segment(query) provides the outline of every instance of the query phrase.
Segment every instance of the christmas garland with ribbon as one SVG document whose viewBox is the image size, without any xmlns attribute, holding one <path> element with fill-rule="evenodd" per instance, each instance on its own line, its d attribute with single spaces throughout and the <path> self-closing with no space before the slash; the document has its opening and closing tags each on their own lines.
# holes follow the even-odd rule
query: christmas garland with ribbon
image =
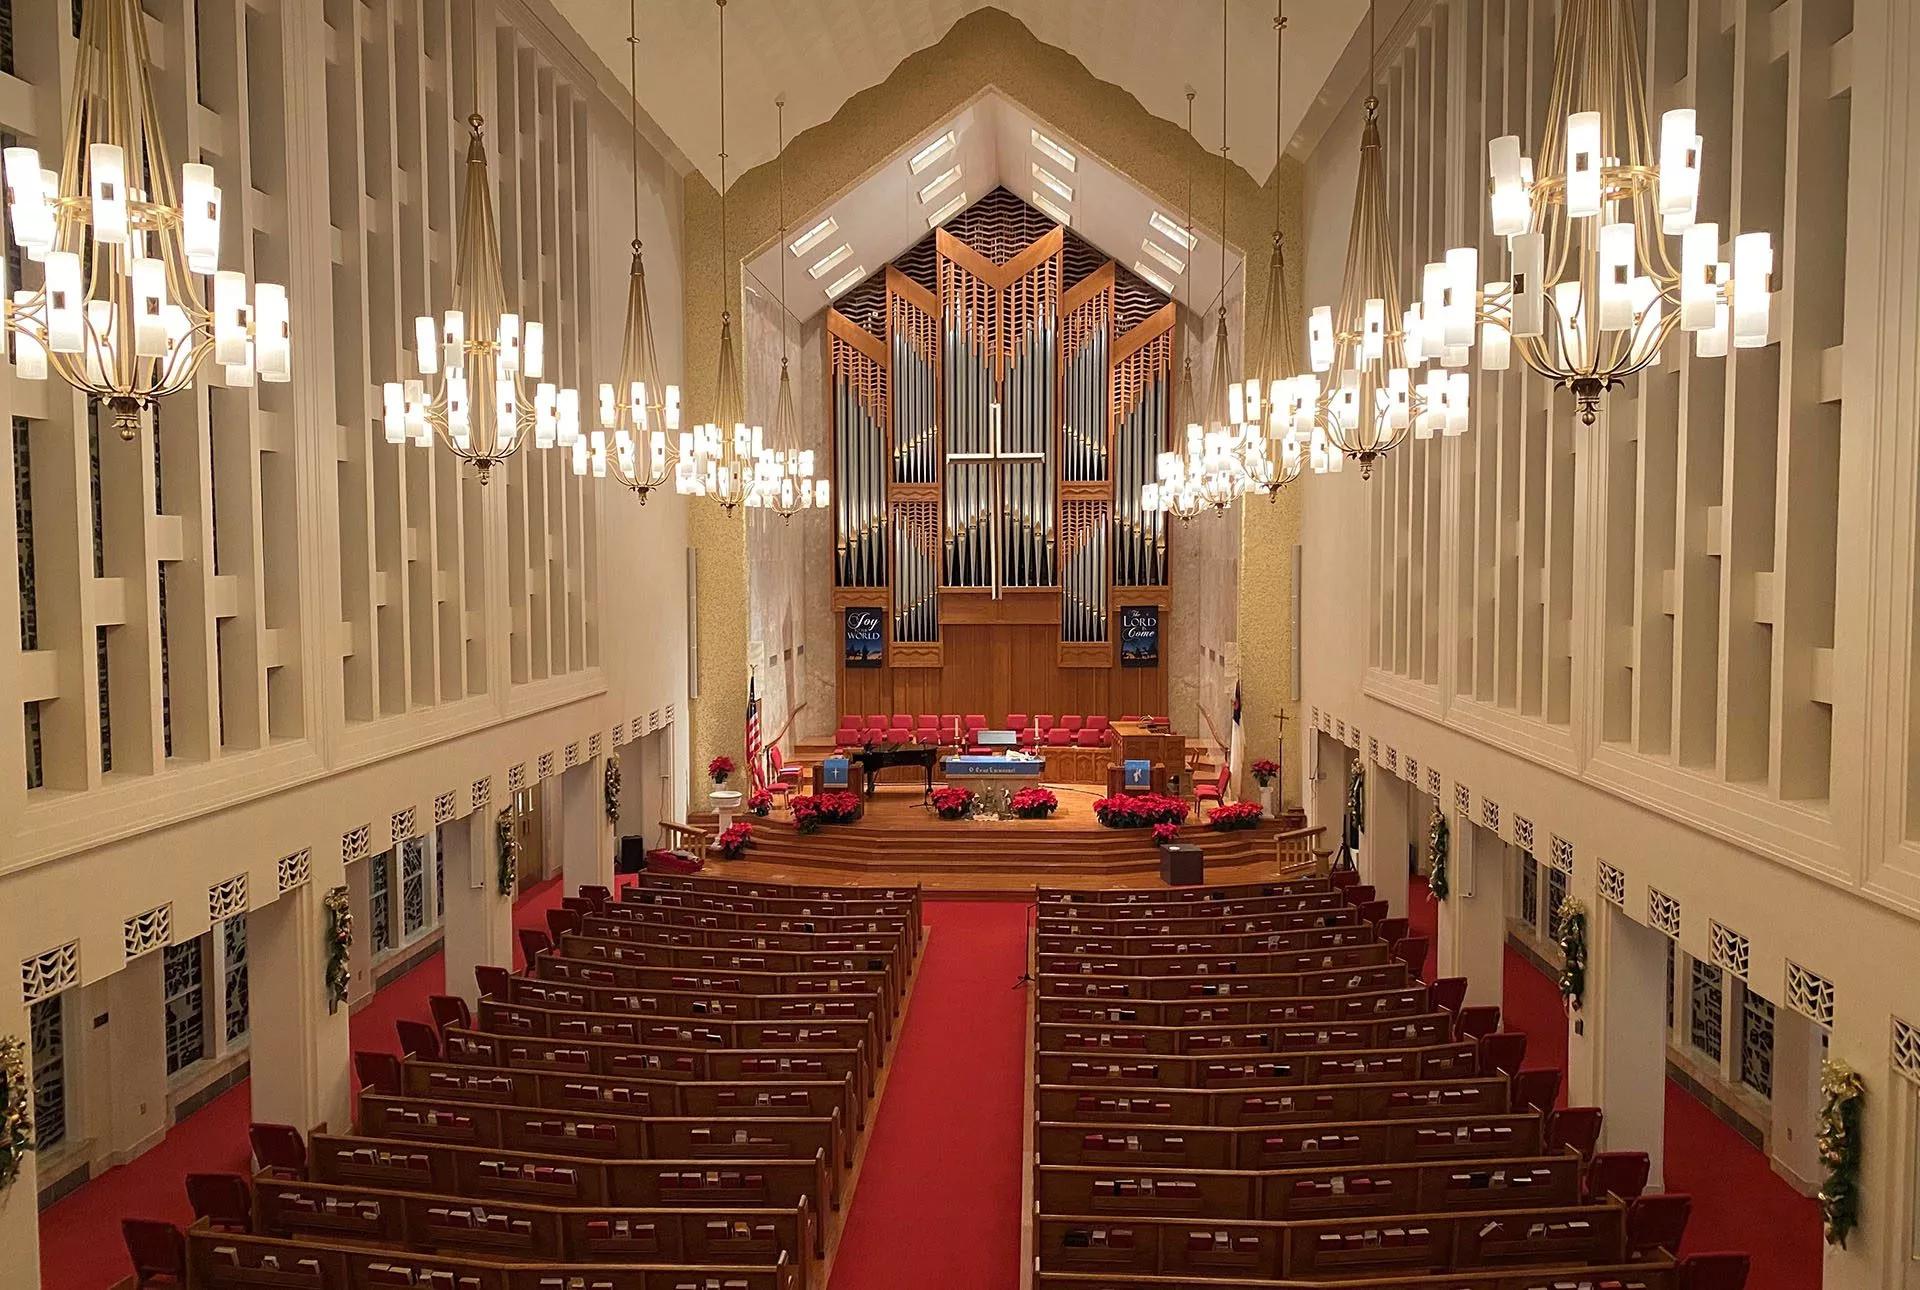
<svg viewBox="0 0 1920 1290">
<path fill-rule="evenodd" d="M 496 824 L 497 888 L 500 895 L 511 896 L 515 892 L 520 847 L 515 827 L 516 817 L 513 809 L 510 805 L 499 812 Z"/>
<path fill-rule="evenodd" d="M 4 1102 L 0 1104 L 0 1193 L 11 1186 L 21 1170 L 26 1154 L 34 1149 L 26 1046 L 17 1036 L 0 1037 L 0 1085 L 4 1085 Z"/>
<path fill-rule="evenodd" d="M 1450 849 L 1450 831 L 1444 814 L 1437 806 L 1430 815 L 1427 836 L 1428 857 L 1430 866 L 1429 891 L 1436 900 L 1446 900 L 1450 893 L 1450 882 L 1448 865 Z"/>
<path fill-rule="evenodd" d="M 1558 985 L 1564 1003 L 1570 1013 L 1581 1011 L 1586 983 L 1587 955 L 1587 911 L 1583 902 L 1570 895 L 1562 900 L 1558 912 L 1559 927 L 1558 940 L 1563 959 Z"/>
<path fill-rule="evenodd" d="M 327 891 L 322 901 L 326 916 L 326 961 L 324 978 L 329 1013 L 336 1012 L 348 997 L 350 975 L 349 959 L 354 933 L 348 891 L 345 886 L 337 886 Z"/>
<path fill-rule="evenodd" d="M 1351 851 L 1358 851 L 1360 835 L 1364 831 L 1365 801 L 1364 768 L 1360 759 L 1356 754 L 1351 763 L 1347 800 L 1347 835 L 1344 842 Z"/>
<path fill-rule="evenodd" d="M 604 776 L 604 812 L 608 823 L 617 825 L 618 821 L 622 778 L 621 766 L 617 754 L 610 753 L 606 760 Z"/>
<path fill-rule="evenodd" d="M 1861 1154 L 1861 1120 L 1866 1088 L 1860 1075 L 1841 1060 L 1826 1058 L 1822 1070 L 1823 1101 L 1817 1138 L 1819 1153 L 1828 1173 L 1819 1193 L 1826 1242 L 1842 1248 L 1859 1221 Z"/>
</svg>

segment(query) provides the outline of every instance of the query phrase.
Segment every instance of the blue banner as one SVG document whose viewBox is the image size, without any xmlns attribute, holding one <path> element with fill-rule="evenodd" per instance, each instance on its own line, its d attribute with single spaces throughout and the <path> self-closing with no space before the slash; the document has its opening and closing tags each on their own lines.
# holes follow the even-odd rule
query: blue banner
<svg viewBox="0 0 1920 1290">
<path fill-rule="evenodd" d="M 850 759 L 843 757 L 829 757 L 822 762 L 820 784 L 820 789 L 845 789 L 849 787 L 850 771 Z"/>
<path fill-rule="evenodd" d="M 1120 656 L 1122 667 L 1154 667 L 1160 664 L 1160 609 L 1158 605 L 1121 606 L 1119 614 Z"/>
<path fill-rule="evenodd" d="M 1144 759 L 1127 759 L 1124 763 L 1124 787 L 1129 790 L 1147 790 L 1151 788 L 1151 761 Z"/>
<path fill-rule="evenodd" d="M 884 661 L 884 623 L 883 610 L 873 607 L 851 606 L 844 609 L 844 666 L 856 668 L 879 668 Z"/>
</svg>

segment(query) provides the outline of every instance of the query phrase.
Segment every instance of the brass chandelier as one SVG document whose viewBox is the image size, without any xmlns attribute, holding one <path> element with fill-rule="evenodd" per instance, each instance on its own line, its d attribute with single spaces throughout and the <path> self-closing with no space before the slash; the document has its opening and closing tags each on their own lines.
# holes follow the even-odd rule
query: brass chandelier
<svg viewBox="0 0 1920 1290">
<path fill-rule="evenodd" d="M 829 482 L 824 478 L 815 479 L 815 453 L 801 446 L 803 425 L 792 392 L 786 343 L 787 306 L 786 285 L 786 255 L 777 255 L 781 268 L 780 295 L 781 363 L 776 402 L 769 443 L 761 449 L 755 463 L 754 485 L 746 501 L 747 506 L 772 510 L 786 520 L 801 510 L 827 506 L 831 495 Z M 779 229 L 777 247 L 785 247 L 784 180 L 784 97 L 775 98 L 779 152 L 776 158 L 779 194 Z"/>
<path fill-rule="evenodd" d="M 1256 430 L 1247 443 L 1248 491 L 1265 491 L 1270 503 L 1276 501 L 1281 491 L 1301 475 L 1303 464 L 1302 438 L 1311 434 L 1311 417 L 1305 417 L 1307 391 L 1299 388 L 1300 358 L 1292 326 L 1284 257 L 1280 187 L 1277 181 L 1280 163 L 1285 151 L 1281 133 L 1285 17 L 1283 3 L 1276 5 L 1275 152 L 1275 186 L 1274 225 L 1258 358 L 1250 350 L 1247 356 L 1252 368 L 1242 384 L 1245 420 Z M 1267 433 L 1260 435 L 1264 395 Z"/>
<path fill-rule="evenodd" d="M 617 383 L 601 383 L 598 388 L 598 428 L 587 438 L 576 438 L 572 445 L 574 473 L 611 478 L 632 492 L 643 506 L 652 491 L 671 482 L 677 454 L 673 438 L 680 430 L 680 390 L 676 384 L 667 384 L 661 379 L 647 294 L 640 231 L 640 196 L 639 105 L 637 99 L 637 0 L 630 0 L 630 83 L 634 95 L 631 139 L 633 178 L 631 258 L 623 343 Z"/>
<path fill-rule="evenodd" d="M 4 257 L 0 263 L 0 342 L 12 334 L 17 375 L 43 381 L 49 373 L 105 405 L 123 440 L 137 439 L 143 410 L 192 385 L 209 362 L 219 368 L 229 388 L 291 379 L 290 315 L 284 285 L 258 282 L 249 305 L 244 273 L 219 269 L 222 197 L 210 166 L 194 162 L 180 167 L 178 192 L 146 69 L 152 64 L 139 0 L 88 0 L 82 16 L 74 83 L 64 130 L 59 173 L 44 169 L 36 148 L 8 147 L 3 158 L 10 227 L 25 260 L 41 265 L 40 288 L 17 287 L 8 298 Z M 199 280 L 211 277 L 210 301 Z"/>
<path fill-rule="evenodd" d="M 1475 249 L 1454 248 L 1444 263 L 1428 265 L 1420 347 L 1464 351 L 1479 339 L 1483 370 L 1506 370 L 1513 349 L 1531 369 L 1572 393 L 1584 424 L 1594 424 L 1602 395 L 1654 363 L 1675 327 L 1694 334 L 1697 357 L 1725 357 L 1729 348 L 1763 348 L 1770 340 L 1774 255 L 1769 233 L 1745 233 L 1733 238 L 1731 265 L 1722 260 L 1719 224 L 1696 221 L 1703 149 L 1693 108 L 1665 112 L 1656 153 L 1631 6 L 1621 0 L 1565 0 L 1559 20 L 1551 94 L 1537 168 L 1512 134 L 1490 141 L 1491 232 L 1509 240 L 1511 279 L 1481 286 Z M 1662 236 L 1681 239 L 1678 268 Z"/>
<path fill-rule="evenodd" d="M 386 441 L 430 447 L 436 438 L 459 459 L 472 464 L 483 487 L 489 482 L 493 468 L 514 457 L 530 440 L 538 447 L 571 448 L 580 436 L 579 393 L 542 380 L 545 364 L 544 326 L 510 310 L 503 279 L 484 140 L 484 117 L 479 113 L 478 58 L 473 83 L 475 110 L 467 119 L 469 130 L 452 302 L 438 322 L 426 315 L 415 318 L 417 377 L 383 385 Z"/>
<path fill-rule="evenodd" d="M 717 0 L 719 39 L 719 197 L 721 242 L 719 264 L 722 307 L 714 411 L 711 419 L 682 433 L 675 479 L 677 493 L 709 498 L 730 514 L 755 491 L 756 467 L 764 441 L 763 427 L 748 423 L 727 298 L 728 286 L 728 248 L 725 119 L 725 0 Z"/>
</svg>

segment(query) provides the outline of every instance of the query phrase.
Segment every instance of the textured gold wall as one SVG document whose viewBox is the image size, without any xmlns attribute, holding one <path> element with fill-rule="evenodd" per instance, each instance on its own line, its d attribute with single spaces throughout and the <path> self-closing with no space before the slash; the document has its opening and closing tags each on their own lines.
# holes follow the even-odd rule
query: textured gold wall
<svg viewBox="0 0 1920 1290">
<path fill-rule="evenodd" d="M 904 60 L 886 81 L 851 98 L 831 120 L 792 139 L 786 148 L 787 209 L 801 212 L 824 204 L 988 87 L 995 87 L 1175 209 L 1182 209 L 1191 175 L 1196 222 L 1218 234 L 1221 174 L 1218 156 L 1196 148 L 1180 127 L 1149 114 L 1128 92 L 1094 78 L 1077 59 L 1034 38 L 1024 25 L 999 10 L 985 9 L 962 18 L 939 43 Z M 684 206 L 686 368 L 683 379 L 690 418 L 701 419 L 712 410 L 721 291 L 740 322 L 740 261 L 774 237 L 778 224 L 774 166 L 769 162 L 741 176 L 729 189 L 725 287 L 716 191 L 698 173 L 687 177 Z M 694 508 L 689 540 L 697 547 L 698 696 L 692 704 L 694 775 L 717 753 L 740 754 L 747 685 L 747 588 L 745 527 L 704 503 Z M 1279 745 L 1277 712 L 1288 706 L 1290 553 L 1298 531 L 1297 502 L 1287 497 L 1274 506 L 1259 498 L 1243 508 L 1239 627 L 1248 758 L 1271 754 Z M 1229 171 L 1227 241 L 1247 253 L 1246 317 L 1261 318 L 1274 211 L 1274 184 L 1261 188 L 1236 166 Z M 1300 167 L 1289 159 L 1276 172 L 1288 245 L 1298 246 Z M 1288 725 L 1289 766 L 1299 745 Z M 1298 264 L 1291 265 L 1292 288 L 1298 300 Z"/>
</svg>

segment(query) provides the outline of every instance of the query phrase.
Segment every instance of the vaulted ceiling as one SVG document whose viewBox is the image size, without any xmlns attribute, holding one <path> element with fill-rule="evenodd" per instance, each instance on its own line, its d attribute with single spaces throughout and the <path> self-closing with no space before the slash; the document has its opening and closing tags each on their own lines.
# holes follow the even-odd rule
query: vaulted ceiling
<svg viewBox="0 0 1920 1290">
<path fill-rule="evenodd" d="M 1093 75 L 1132 94 L 1148 111 L 1178 125 L 1185 119 L 1187 87 L 1195 90 L 1195 133 L 1202 146 L 1216 151 L 1221 140 L 1222 9 L 1228 29 L 1228 137 L 1231 158 L 1261 184 L 1271 175 L 1279 138 L 1291 138 L 1368 11 L 1362 0 L 1288 0 L 1284 96 L 1277 132 L 1274 107 L 1276 0 L 1000 0 L 992 6 L 978 0 L 729 0 L 727 7 L 727 153 L 730 178 L 771 159 L 777 150 L 772 98 L 784 92 L 788 136 L 829 120 L 850 97 L 883 81 L 908 55 L 937 43 L 959 19 L 976 10 L 996 7 L 1019 21 L 1039 40 L 1075 56 Z M 639 0 L 638 98 L 643 109 L 711 182 L 719 179 L 717 9 L 712 0 Z M 623 86 L 629 83 L 629 0 L 553 0 Z"/>
</svg>

